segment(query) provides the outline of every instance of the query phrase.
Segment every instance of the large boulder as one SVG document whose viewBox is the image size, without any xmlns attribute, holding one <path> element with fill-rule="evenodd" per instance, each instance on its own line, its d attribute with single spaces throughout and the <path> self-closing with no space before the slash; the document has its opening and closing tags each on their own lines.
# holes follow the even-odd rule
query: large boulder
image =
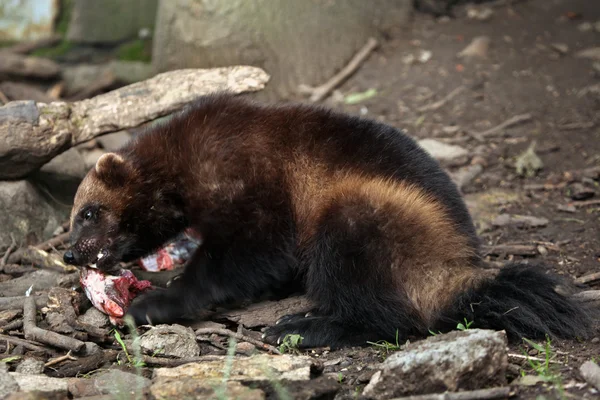
<svg viewBox="0 0 600 400">
<path fill-rule="evenodd" d="M 32 241 L 37 241 L 48 238 L 68 217 L 70 207 L 66 206 L 61 207 L 55 204 L 48 194 L 40 190 L 30 180 L 21 180 L 19 181 L 0 181 L 0 226 L 0 247 L 7 247 L 11 242 L 11 234 L 16 240 L 20 241 L 27 237 Z"/>
<path fill-rule="evenodd" d="M 116 43 L 136 37 L 141 29 L 153 30 L 155 20 L 158 0 L 101 0 L 75 0 L 73 6 L 67 37 L 70 41 L 81 43 Z"/>
<path fill-rule="evenodd" d="M 261 97 L 285 97 L 296 92 L 299 84 L 315 86 L 321 84 L 341 69 L 366 42 L 369 37 L 378 37 L 383 33 L 405 26 L 412 9 L 412 0 L 339 0 L 317 1 L 279 0 L 231 0 L 218 2 L 205 0 L 170 0 L 159 3 L 153 47 L 153 64 L 158 71 L 192 67 L 212 67 L 228 65 L 251 65 L 263 68 L 272 78 L 269 86 L 261 93 Z"/>
</svg>

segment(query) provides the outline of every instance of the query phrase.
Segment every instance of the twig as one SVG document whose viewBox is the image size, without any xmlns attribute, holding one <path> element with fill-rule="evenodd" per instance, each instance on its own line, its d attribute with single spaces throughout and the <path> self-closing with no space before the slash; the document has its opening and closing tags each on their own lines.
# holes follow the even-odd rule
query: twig
<svg viewBox="0 0 600 400">
<path fill-rule="evenodd" d="M 449 392 L 401 397 L 395 398 L 395 400 L 480 400 L 478 399 L 487 400 L 505 398 L 509 397 L 511 393 L 510 387 L 498 387 L 496 388 L 484 389 L 460 392 Z"/>
<path fill-rule="evenodd" d="M 346 79 L 358 69 L 358 68 L 375 48 L 377 47 L 378 43 L 374 38 L 370 38 L 367 42 L 354 56 L 346 66 L 335 75 L 322 85 L 316 87 L 312 87 L 305 85 L 299 85 L 299 91 L 304 94 L 310 94 L 310 102 L 317 102 L 323 99 Z"/>
<path fill-rule="evenodd" d="M 86 357 L 77 358 L 76 362 L 68 362 L 56 368 L 50 368 L 46 371 L 46 375 L 53 377 L 65 378 L 66 377 L 73 377 L 88 373 L 97 369 L 104 364 L 112 361 L 116 359 L 118 351 L 114 350 L 103 350 Z"/>
<path fill-rule="evenodd" d="M 249 343 L 253 344 L 265 350 L 275 354 L 281 354 L 278 349 L 272 346 L 255 339 L 226 329 L 212 328 L 203 328 L 195 331 L 196 335 L 209 335 L 214 334 L 231 337 L 241 341 L 245 341 Z"/>
<path fill-rule="evenodd" d="M 77 358 L 72 356 L 70 349 L 67 354 L 50 360 L 44 364 L 44 367 L 49 367 L 60 363 L 64 361 L 69 360 L 75 361 L 78 360 Z"/>
<path fill-rule="evenodd" d="M 23 309 L 25 301 L 28 298 L 25 296 L 18 296 L 14 297 L 0 297 L 0 310 L 15 309 Z M 46 305 L 48 300 L 48 295 L 41 295 L 39 296 L 33 296 L 35 303 L 38 307 L 42 307 Z"/>
<path fill-rule="evenodd" d="M 600 290 L 590 290 L 588 291 L 584 291 L 573 295 L 573 299 L 574 298 L 582 302 L 589 302 L 600 301 Z"/>
<path fill-rule="evenodd" d="M 574 123 L 570 123 L 561 125 L 558 126 L 559 129 L 564 130 L 573 130 L 586 129 L 590 129 L 594 127 L 596 123 L 592 122 L 578 122 Z"/>
<path fill-rule="evenodd" d="M 199 362 L 215 360 L 221 360 L 221 356 L 215 356 L 213 357 L 209 356 L 205 356 L 185 358 L 169 358 L 161 357 L 143 356 L 143 360 L 145 364 L 150 365 L 168 367 L 174 367 L 185 364 L 195 362 Z"/>
<path fill-rule="evenodd" d="M 18 319 L 10 322 L 1 327 L 0 328 L 0 333 L 5 332 L 9 332 L 13 330 L 20 329 L 21 329 L 23 325 L 23 321 L 22 319 Z"/>
<path fill-rule="evenodd" d="M 600 281 L 600 272 L 596 272 L 598 273 L 593 273 L 582 276 L 576 279 L 575 278 L 575 283 L 580 284 L 586 284 L 595 283 L 596 281 Z"/>
<path fill-rule="evenodd" d="M 541 358 L 532 356 L 528 356 L 512 353 L 508 353 L 508 357 L 510 358 L 524 360 L 528 360 L 541 361 L 546 362 L 546 359 Z M 553 360 L 548 360 L 549 363 L 564 365 L 562 362 Z"/>
<path fill-rule="evenodd" d="M 512 117 L 498 125 L 483 132 L 477 133 L 474 132 L 470 133 L 472 137 L 479 141 L 483 141 L 487 137 L 492 136 L 502 131 L 507 128 L 511 127 L 515 125 L 530 121 L 532 119 L 532 115 L 528 113 L 524 114 L 518 115 Z"/>
<path fill-rule="evenodd" d="M 68 242 L 69 238 L 70 232 L 64 232 L 50 239 L 35 245 L 33 247 L 40 250 L 47 251 L 59 246 L 64 245 Z"/>
<path fill-rule="evenodd" d="M 461 93 L 466 90 L 466 86 L 463 85 L 456 88 L 443 98 L 441 100 L 428 104 L 417 109 L 418 112 L 435 111 L 442 107 L 448 102 Z"/>
<path fill-rule="evenodd" d="M 600 205 L 600 199 L 593 199 L 595 200 L 577 201 L 569 203 L 569 205 L 572 205 L 576 207 L 584 207 L 596 205 Z"/>
<path fill-rule="evenodd" d="M 487 255 L 500 255 L 504 254 L 526 256 L 533 256 L 538 254 L 537 246 L 533 245 L 513 245 L 503 244 L 505 245 L 486 246 L 482 246 L 484 256 Z"/>
<path fill-rule="evenodd" d="M 26 349 L 37 352 L 50 353 L 49 349 L 40 346 L 28 340 L 21 339 L 6 335 L 0 334 L 0 340 L 9 342 L 15 345 L 19 345 Z"/>
<path fill-rule="evenodd" d="M 21 263 L 29 263 L 48 269 L 57 270 L 61 272 L 74 272 L 78 271 L 77 267 L 65 264 L 60 256 L 58 256 L 32 246 L 30 246 L 21 252 Z"/>
<path fill-rule="evenodd" d="M 23 309 L 23 327 L 26 339 L 34 340 L 60 348 L 70 350 L 77 352 L 86 344 L 79 340 L 36 327 L 36 305 L 33 297 L 26 297 Z"/>
<path fill-rule="evenodd" d="M 4 255 L 0 261 L 0 270 L 2 270 L 4 266 L 5 266 L 10 255 L 17 247 L 17 244 L 15 239 L 13 235 L 11 233 L 11 239 L 12 243 L 11 244 L 6 251 Z"/>
</svg>

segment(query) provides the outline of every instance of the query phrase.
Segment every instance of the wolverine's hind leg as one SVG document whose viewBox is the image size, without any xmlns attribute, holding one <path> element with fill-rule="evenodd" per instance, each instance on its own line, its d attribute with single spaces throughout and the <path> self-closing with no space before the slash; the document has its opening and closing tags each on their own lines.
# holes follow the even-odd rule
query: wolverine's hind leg
<svg viewBox="0 0 600 400">
<path fill-rule="evenodd" d="M 303 265 L 307 272 L 307 294 L 316 307 L 307 316 L 303 313 L 284 317 L 275 325 L 266 330 L 264 337 L 273 344 L 280 341 L 288 334 L 299 334 L 302 338 L 301 347 L 364 345 L 369 341 L 386 340 L 395 340 L 397 332 L 400 338 L 414 332 L 423 330 L 423 326 L 409 299 L 399 286 L 393 270 L 394 262 L 389 240 L 382 229 L 388 222 L 390 215 L 374 208 L 367 199 L 356 196 L 332 204 L 324 210 L 315 233 L 304 250 Z"/>
</svg>

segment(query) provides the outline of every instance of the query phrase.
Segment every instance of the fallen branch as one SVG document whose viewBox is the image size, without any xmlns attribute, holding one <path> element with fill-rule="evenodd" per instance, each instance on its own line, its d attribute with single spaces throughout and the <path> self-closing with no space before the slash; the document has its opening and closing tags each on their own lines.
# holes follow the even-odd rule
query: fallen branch
<svg viewBox="0 0 600 400">
<path fill-rule="evenodd" d="M 0 333 L 5 332 L 9 332 L 13 330 L 21 329 L 23 325 L 23 320 L 21 319 L 17 319 L 19 320 L 14 320 L 1 327 L 0 328 Z"/>
<path fill-rule="evenodd" d="M 37 327 L 36 322 L 36 305 L 33 297 L 26 297 L 23 310 L 23 327 L 25 338 L 54 346 L 60 348 L 77 352 L 85 346 L 85 342 L 65 336 Z"/>
<path fill-rule="evenodd" d="M 496 387 L 498 388 L 483 389 L 470 391 L 456 392 L 448 392 L 432 394 L 418 395 L 399 397 L 395 398 L 395 400 L 480 400 L 478 399 L 485 400 L 505 398 L 509 397 L 511 393 L 510 387 Z"/>
<path fill-rule="evenodd" d="M 61 71 L 60 66 L 52 60 L 38 57 L 33 57 L 2 51 L 0 54 L 0 77 L 11 77 L 49 79 L 54 78 L 59 76 Z"/>
<path fill-rule="evenodd" d="M 498 125 L 483 132 L 477 133 L 470 133 L 472 137 L 479 141 L 484 141 L 484 138 L 491 136 L 503 131 L 504 129 L 523 123 L 530 121 L 532 119 L 532 115 L 528 113 L 512 117 Z"/>
<path fill-rule="evenodd" d="M 223 336 L 226 336 L 250 343 L 258 347 L 277 355 L 281 354 L 278 349 L 272 346 L 255 339 L 226 329 L 212 328 L 203 328 L 195 331 L 196 335 L 208 335 L 215 334 Z"/>
<path fill-rule="evenodd" d="M 37 103 L 30 101 L 14 101 L 0 108 L 0 143 L 5 142 L 12 145 L 0 147 L 0 179 L 22 179 L 71 147 L 108 133 L 136 127 L 144 123 L 170 114 L 203 95 L 224 91 L 234 94 L 261 90 L 270 77 L 262 70 L 256 67 L 240 66 L 211 69 L 186 69 L 164 72 L 144 81 L 138 82 L 86 100 L 70 103 L 65 102 Z"/>
<path fill-rule="evenodd" d="M 78 271 L 77 267 L 65 264 L 61 257 L 36 248 L 32 246 L 30 246 L 23 250 L 20 255 L 22 264 L 32 264 L 40 267 L 41 268 L 49 269 L 67 273 Z"/>
<path fill-rule="evenodd" d="M 317 102 L 322 100 L 326 97 L 345 80 L 357 70 L 360 65 L 364 62 L 372 51 L 377 47 L 378 43 L 374 38 L 370 38 L 367 42 L 354 56 L 346 66 L 335 75 L 322 85 L 315 87 L 304 85 L 299 85 L 299 92 L 303 94 L 309 94 L 310 96 L 309 100 L 312 102 Z"/>
<path fill-rule="evenodd" d="M 593 302 L 600 301 L 600 290 L 591 290 L 587 291 L 583 291 L 572 296 L 576 299 L 579 301 L 584 302 Z"/>
<path fill-rule="evenodd" d="M 575 283 L 580 284 L 587 284 L 594 283 L 598 281 L 600 281 L 600 272 L 596 272 L 598 273 L 593 273 L 582 276 L 576 279 L 575 278 Z"/>
<path fill-rule="evenodd" d="M 456 88 L 443 98 L 441 100 L 428 104 L 417 109 L 418 112 L 422 112 L 433 111 L 437 110 L 443 106 L 465 90 L 466 90 L 466 86 L 463 85 Z"/>
<path fill-rule="evenodd" d="M 482 246 L 483 255 L 510 255 L 529 256 L 533 256 L 538 254 L 537 246 L 533 245 L 511 245 L 503 244 L 505 245 Z"/>
<path fill-rule="evenodd" d="M 571 123 L 560 125 L 558 127 L 559 129 L 564 130 L 573 130 L 586 129 L 590 129 L 594 127 L 596 123 L 592 122 L 574 122 L 576 123 Z"/>
<path fill-rule="evenodd" d="M 221 356 L 216 356 L 211 358 L 211 356 L 205 356 L 185 358 L 169 358 L 161 357 L 143 356 L 143 362 L 148 365 L 158 366 L 165 367 L 174 367 L 189 363 L 196 362 L 208 361 L 213 360 L 221 360 Z"/>
<path fill-rule="evenodd" d="M 69 362 L 57 368 L 50 368 L 44 373 L 50 377 L 65 378 L 78 376 L 100 368 L 105 363 L 114 361 L 117 357 L 118 351 L 114 350 L 103 350 L 89 356 L 76 359 L 76 361 Z"/>
<path fill-rule="evenodd" d="M 6 335 L 0 334 L 0 341 L 6 341 L 15 345 L 19 346 L 19 345 L 28 350 L 45 353 L 49 353 L 49 349 L 40 346 L 28 340 L 21 339 Z"/>
<path fill-rule="evenodd" d="M 9 257 L 14 250 L 16 250 L 17 246 L 17 245 L 16 241 L 12 235 L 11 234 L 11 239 L 12 243 L 11 244 L 8 248 L 0 261 L 0 272 L 6 264 Z"/>
<path fill-rule="evenodd" d="M 70 232 L 66 232 L 53 237 L 48 240 L 35 245 L 34 248 L 45 251 L 48 251 L 57 247 L 63 246 L 68 243 Z"/>
<path fill-rule="evenodd" d="M 572 205 L 579 208 L 580 207 L 585 207 L 589 206 L 600 205 L 600 199 L 595 199 L 593 200 L 577 201 L 569 203 L 569 205 Z"/>
<path fill-rule="evenodd" d="M 23 296 L 19 296 L 17 297 L 0 297 L 0 310 L 17 309 L 24 309 L 25 300 L 29 297 Z M 38 296 L 30 296 L 34 299 L 36 306 L 41 307 L 46 306 L 48 299 L 48 295 L 42 295 Z"/>
<path fill-rule="evenodd" d="M 60 42 L 62 38 L 62 36 L 58 34 L 53 34 L 53 35 L 39 39 L 31 41 L 21 42 L 9 47 L 5 48 L 3 51 L 16 54 L 21 54 L 23 55 L 28 54 L 38 49 L 52 46 Z"/>
</svg>

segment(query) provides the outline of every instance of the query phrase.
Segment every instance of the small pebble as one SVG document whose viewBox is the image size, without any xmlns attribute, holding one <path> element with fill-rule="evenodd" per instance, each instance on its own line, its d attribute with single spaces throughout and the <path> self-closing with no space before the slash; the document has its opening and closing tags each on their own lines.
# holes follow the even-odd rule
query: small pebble
<svg viewBox="0 0 600 400">
<path fill-rule="evenodd" d="M 250 343 L 246 342 L 241 342 L 236 345 L 236 352 L 246 355 L 250 355 L 254 353 L 256 349 L 256 346 Z"/>
<path fill-rule="evenodd" d="M 40 360 L 33 358 L 25 358 L 16 368 L 16 372 L 31 375 L 38 375 L 43 373 L 44 367 L 44 362 Z"/>
<path fill-rule="evenodd" d="M 600 342 L 600 338 L 598 337 L 594 337 L 591 341 L 591 343 L 595 344 Z"/>
</svg>

